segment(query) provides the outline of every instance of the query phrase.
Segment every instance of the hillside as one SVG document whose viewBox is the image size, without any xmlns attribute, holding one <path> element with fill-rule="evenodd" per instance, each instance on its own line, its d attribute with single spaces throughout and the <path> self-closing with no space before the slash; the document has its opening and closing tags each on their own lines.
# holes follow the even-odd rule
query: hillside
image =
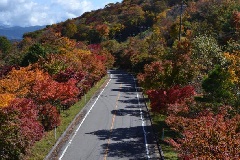
<svg viewBox="0 0 240 160">
<path fill-rule="evenodd" d="M 0 133 L 0 140 L 4 141 L 5 157 L 12 156 L 17 153 L 18 157 L 28 152 L 22 148 L 28 149 L 43 136 L 42 132 L 47 132 L 60 124 L 60 115 L 79 99 L 106 74 L 109 68 L 117 67 L 129 71 L 135 75 L 142 90 L 148 97 L 150 104 L 150 109 L 159 142 L 163 148 L 164 156 L 170 159 L 177 159 L 176 154 L 170 152 L 169 146 L 175 148 L 179 157 L 183 159 L 239 159 L 240 141 L 240 47 L 240 4 L 238 0 L 187 0 L 181 5 L 181 0 L 123 0 L 122 3 L 108 4 L 105 8 L 85 13 L 79 17 L 48 26 L 40 30 L 24 34 L 23 40 L 10 46 L 6 39 L 1 39 L 0 66 L 0 114 L 4 117 L 1 122 L 5 125 Z M 24 130 L 27 123 L 23 123 L 27 114 L 21 110 L 30 110 L 36 114 L 31 114 L 30 121 L 34 129 Z M 17 133 L 24 143 L 18 141 L 19 138 L 11 137 L 11 142 L 7 141 L 3 133 Z M 22 126 L 17 130 L 12 126 Z M 35 139 L 29 145 L 28 141 L 31 139 Z M 39 115 L 42 119 L 36 119 Z"/>
<path fill-rule="evenodd" d="M 177 1 L 156 1 L 148 0 L 144 1 L 140 0 L 125 0 L 121 3 L 111 3 L 105 6 L 105 8 L 90 12 L 85 12 L 82 16 L 72 19 L 70 19 L 63 23 L 55 24 L 51 26 L 47 26 L 47 28 L 52 28 L 54 31 L 59 32 L 64 36 L 75 39 L 81 41 L 86 41 L 89 43 L 98 43 L 102 40 L 107 39 L 116 39 L 120 41 L 124 41 L 130 36 L 144 31 L 152 27 L 155 22 L 157 14 L 174 5 L 180 3 Z M 180 13 L 177 11 L 176 15 Z"/>
</svg>

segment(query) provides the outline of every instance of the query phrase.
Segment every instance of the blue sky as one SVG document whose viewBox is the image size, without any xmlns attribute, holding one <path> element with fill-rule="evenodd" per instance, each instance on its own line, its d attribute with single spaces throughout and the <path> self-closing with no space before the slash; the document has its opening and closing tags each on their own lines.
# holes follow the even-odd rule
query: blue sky
<svg viewBox="0 0 240 160">
<path fill-rule="evenodd" d="M 122 0 L 0 0 L 0 26 L 4 25 L 15 26 L 28 26 L 43 25 L 47 25 L 67 20 L 68 19 L 77 17 L 81 15 L 85 12 L 102 8 L 107 4 L 111 3 L 122 2 Z"/>
</svg>

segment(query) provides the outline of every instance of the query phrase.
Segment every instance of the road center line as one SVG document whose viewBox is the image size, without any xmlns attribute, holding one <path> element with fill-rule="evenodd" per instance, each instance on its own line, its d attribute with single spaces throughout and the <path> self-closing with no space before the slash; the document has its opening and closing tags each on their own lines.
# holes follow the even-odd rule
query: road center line
<svg viewBox="0 0 240 160">
<path fill-rule="evenodd" d="M 60 160 L 62 159 L 66 152 L 69 146 L 71 145 L 72 141 L 76 135 L 83 123 L 93 108 L 100 97 L 104 91 L 106 87 L 107 87 L 110 82 L 112 78 L 112 75 L 110 75 L 110 79 L 109 80 L 104 88 L 98 96 L 93 104 L 87 113 L 84 117 L 82 121 L 79 125 L 77 129 L 74 133 L 74 134 L 70 140 L 66 147 L 62 153 L 59 159 Z"/>
<path fill-rule="evenodd" d="M 107 147 L 105 153 L 104 160 L 108 159 L 107 158 L 109 147 L 111 135 L 114 125 L 116 114 L 116 110 L 118 107 L 118 102 L 121 94 L 119 91 L 117 98 L 115 108 L 115 113 L 112 118 L 112 121 L 110 131 L 108 140 L 107 145 Z M 122 83 L 120 86 L 121 89 L 122 85 Z"/>
</svg>

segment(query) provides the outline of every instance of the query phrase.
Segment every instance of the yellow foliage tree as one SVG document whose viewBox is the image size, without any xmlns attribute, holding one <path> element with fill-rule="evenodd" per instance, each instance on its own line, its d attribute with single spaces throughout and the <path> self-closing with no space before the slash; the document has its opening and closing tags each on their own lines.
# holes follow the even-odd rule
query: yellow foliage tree
<svg viewBox="0 0 240 160">
<path fill-rule="evenodd" d="M 9 106 L 10 102 L 14 99 L 15 99 L 15 95 L 14 94 L 10 94 L 6 93 L 4 94 L 0 94 L 0 108 L 4 108 L 8 106 Z"/>
<path fill-rule="evenodd" d="M 5 78 L 0 80 L 0 94 L 11 94 L 16 96 L 17 97 L 25 97 L 31 92 L 31 88 L 32 86 L 36 80 L 37 79 L 39 80 L 44 79 L 45 73 L 38 69 L 32 69 L 32 67 L 30 66 L 28 67 L 23 67 L 18 70 L 17 69 L 13 69 Z"/>
<path fill-rule="evenodd" d="M 232 53 L 224 53 L 225 58 L 226 58 L 229 63 L 228 70 L 231 75 L 231 77 L 230 77 L 232 82 L 235 83 L 240 84 L 240 51 L 235 51 Z"/>
</svg>

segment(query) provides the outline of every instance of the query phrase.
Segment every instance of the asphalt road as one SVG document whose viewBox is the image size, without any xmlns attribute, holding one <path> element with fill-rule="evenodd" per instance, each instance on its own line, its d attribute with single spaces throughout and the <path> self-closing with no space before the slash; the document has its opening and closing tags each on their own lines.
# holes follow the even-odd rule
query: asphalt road
<svg viewBox="0 0 240 160">
<path fill-rule="evenodd" d="M 109 79 L 107 84 L 103 90 L 88 104 L 87 110 L 88 110 L 85 116 L 77 126 L 75 131 L 71 137 L 61 149 L 59 156 L 59 159 L 64 160 L 97 160 L 134 159 L 160 159 L 156 144 L 153 138 L 151 127 L 147 114 L 146 107 L 140 92 L 138 92 L 133 76 L 122 71 L 111 70 L 109 73 Z"/>
</svg>

